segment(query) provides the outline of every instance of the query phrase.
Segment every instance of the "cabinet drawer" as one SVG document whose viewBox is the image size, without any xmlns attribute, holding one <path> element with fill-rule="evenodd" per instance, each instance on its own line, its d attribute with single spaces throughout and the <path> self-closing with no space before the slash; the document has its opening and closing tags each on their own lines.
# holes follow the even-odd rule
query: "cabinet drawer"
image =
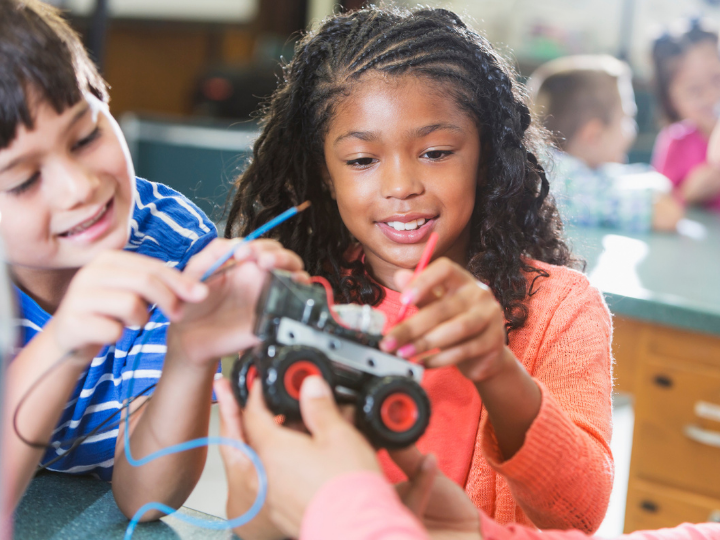
<svg viewBox="0 0 720 540">
<path fill-rule="evenodd" d="M 674 527 L 684 522 L 699 523 L 710 521 L 720 521 L 720 500 L 708 498 L 659 485 L 632 479 L 628 491 L 625 524 L 625 533 L 633 532 L 631 531 Z"/>
<path fill-rule="evenodd" d="M 680 368 L 677 363 L 649 359 L 639 371 L 636 406 L 636 415 L 632 455 L 632 476 L 711 497 L 720 498 L 720 370 L 688 363 Z"/>
<path fill-rule="evenodd" d="M 649 355 L 670 358 L 684 362 L 690 361 L 697 364 L 701 364 L 720 369 L 720 336 L 696 333 L 658 326 L 654 326 L 649 335 L 645 346 Z"/>
</svg>

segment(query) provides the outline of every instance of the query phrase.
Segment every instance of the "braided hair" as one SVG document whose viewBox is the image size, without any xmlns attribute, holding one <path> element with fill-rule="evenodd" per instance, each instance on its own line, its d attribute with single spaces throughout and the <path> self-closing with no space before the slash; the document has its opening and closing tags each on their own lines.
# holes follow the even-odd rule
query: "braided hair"
<svg viewBox="0 0 720 540">
<path fill-rule="evenodd" d="M 523 302 L 532 292 L 536 280 L 549 274 L 531 265 L 530 258 L 566 267 L 577 264 L 562 237 L 562 225 L 544 171 L 535 156 L 543 137 L 533 123 L 520 85 L 516 82 L 511 69 L 486 39 L 466 26 L 455 13 L 442 9 L 409 10 L 372 7 L 331 17 L 297 44 L 294 58 L 284 69 L 284 79 L 264 108 L 261 123 L 263 129 L 254 146 L 253 157 L 246 171 L 238 178 L 225 232 L 226 237 L 244 235 L 289 207 L 310 199 L 312 206 L 293 221 L 276 229 L 275 239 L 300 255 L 309 274 L 324 276 L 331 284 L 338 300 L 375 305 L 383 299 L 383 289 L 369 277 L 361 260 L 347 260 L 346 254 L 355 241 L 341 220 L 338 208 L 323 180 L 324 139 L 338 104 L 368 72 L 377 71 L 389 76 L 412 75 L 431 79 L 448 87 L 460 106 L 476 121 L 481 137 L 481 176 L 472 217 L 467 270 L 489 285 L 504 310 L 508 331 L 522 327 L 529 313 Z M 536 274 L 529 285 L 527 274 Z"/>
</svg>

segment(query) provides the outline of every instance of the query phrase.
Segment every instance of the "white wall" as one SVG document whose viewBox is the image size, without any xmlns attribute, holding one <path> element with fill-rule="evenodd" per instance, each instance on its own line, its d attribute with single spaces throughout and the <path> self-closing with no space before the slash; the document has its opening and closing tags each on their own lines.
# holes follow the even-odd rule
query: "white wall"
<svg viewBox="0 0 720 540">
<path fill-rule="evenodd" d="M 720 27 L 720 8 L 711 6 L 704 0 L 423 0 L 422 4 L 448 8 L 472 20 L 475 27 L 483 31 L 494 44 L 519 59 L 539 62 L 559 53 L 604 53 L 617 54 L 621 46 L 621 27 L 626 2 L 631 2 L 635 11 L 630 52 L 630 59 L 638 75 L 642 77 L 650 77 L 649 44 L 653 37 L 666 25 L 679 18 L 701 14 L 716 22 Z M 334 0 L 311 0 L 316 17 L 330 13 Z M 395 0 L 401 4 L 412 6 L 418 2 L 410 0 Z"/>
<path fill-rule="evenodd" d="M 125 17 L 152 18 L 174 20 L 192 20 L 239 23 L 251 21 L 255 18 L 260 0 L 109 0 L 109 9 L 112 16 Z M 50 2 L 70 9 L 73 13 L 83 15 L 91 13 L 96 0 L 55 0 Z"/>
</svg>

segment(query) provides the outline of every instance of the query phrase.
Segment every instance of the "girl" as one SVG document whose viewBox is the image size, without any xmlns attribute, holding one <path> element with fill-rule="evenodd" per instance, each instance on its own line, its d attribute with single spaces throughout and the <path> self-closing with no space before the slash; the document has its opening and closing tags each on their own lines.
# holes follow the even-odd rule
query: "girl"
<svg viewBox="0 0 720 540">
<path fill-rule="evenodd" d="M 720 212 L 720 167 L 707 162 L 708 139 L 716 123 L 720 101 L 720 60 L 717 34 L 703 28 L 698 20 L 693 20 L 687 30 L 673 34 L 666 34 L 655 41 L 653 48 L 653 59 L 655 68 L 657 92 L 664 118 L 670 124 L 661 131 L 656 141 L 653 157 L 653 166 L 675 184 L 680 199 L 692 204 L 699 204 Z"/>
<path fill-rule="evenodd" d="M 418 447 L 437 456 L 440 469 L 465 489 L 476 505 L 501 522 L 532 523 L 539 527 L 597 529 L 605 513 L 614 475 L 609 445 L 611 426 L 611 319 L 600 295 L 579 272 L 567 268 L 575 262 L 561 236 L 561 226 L 544 172 L 535 156 L 540 141 L 511 70 L 486 40 L 464 25 L 455 14 L 441 9 L 391 10 L 374 7 L 333 17 L 299 43 L 295 56 L 265 112 L 263 131 L 256 143 L 253 162 L 239 180 L 225 235 L 243 234 L 295 201 L 312 200 L 311 211 L 277 233 L 277 239 L 300 255 L 310 273 L 328 278 L 339 301 L 373 304 L 387 314 L 391 327 L 402 304 L 413 304 L 408 318 L 385 335 L 383 349 L 407 358 L 440 349 L 426 364 L 430 368 L 423 382 L 432 402 L 432 420 Z M 434 260 L 415 281 L 411 276 L 432 230 L 439 234 Z M 387 476 L 395 482 L 405 477 L 384 453 L 380 458 Z M 228 515 L 234 515 L 245 503 L 236 489 L 229 500 Z M 242 537 L 274 537 L 256 526 Z"/>
</svg>

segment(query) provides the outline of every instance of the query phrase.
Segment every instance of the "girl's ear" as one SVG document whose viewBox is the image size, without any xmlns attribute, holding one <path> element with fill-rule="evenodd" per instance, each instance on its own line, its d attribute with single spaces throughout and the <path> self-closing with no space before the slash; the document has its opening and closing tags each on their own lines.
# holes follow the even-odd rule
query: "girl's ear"
<svg viewBox="0 0 720 540">
<path fill-rule="evenodd" d="M 322 179 L 324 183 L 326 188 L 328 189 L 333 200 L 336 200 L 336 195 L 333 182 L 329 172 L 326 165 L 323 162 L 322 169 Z"/>
</svg>

